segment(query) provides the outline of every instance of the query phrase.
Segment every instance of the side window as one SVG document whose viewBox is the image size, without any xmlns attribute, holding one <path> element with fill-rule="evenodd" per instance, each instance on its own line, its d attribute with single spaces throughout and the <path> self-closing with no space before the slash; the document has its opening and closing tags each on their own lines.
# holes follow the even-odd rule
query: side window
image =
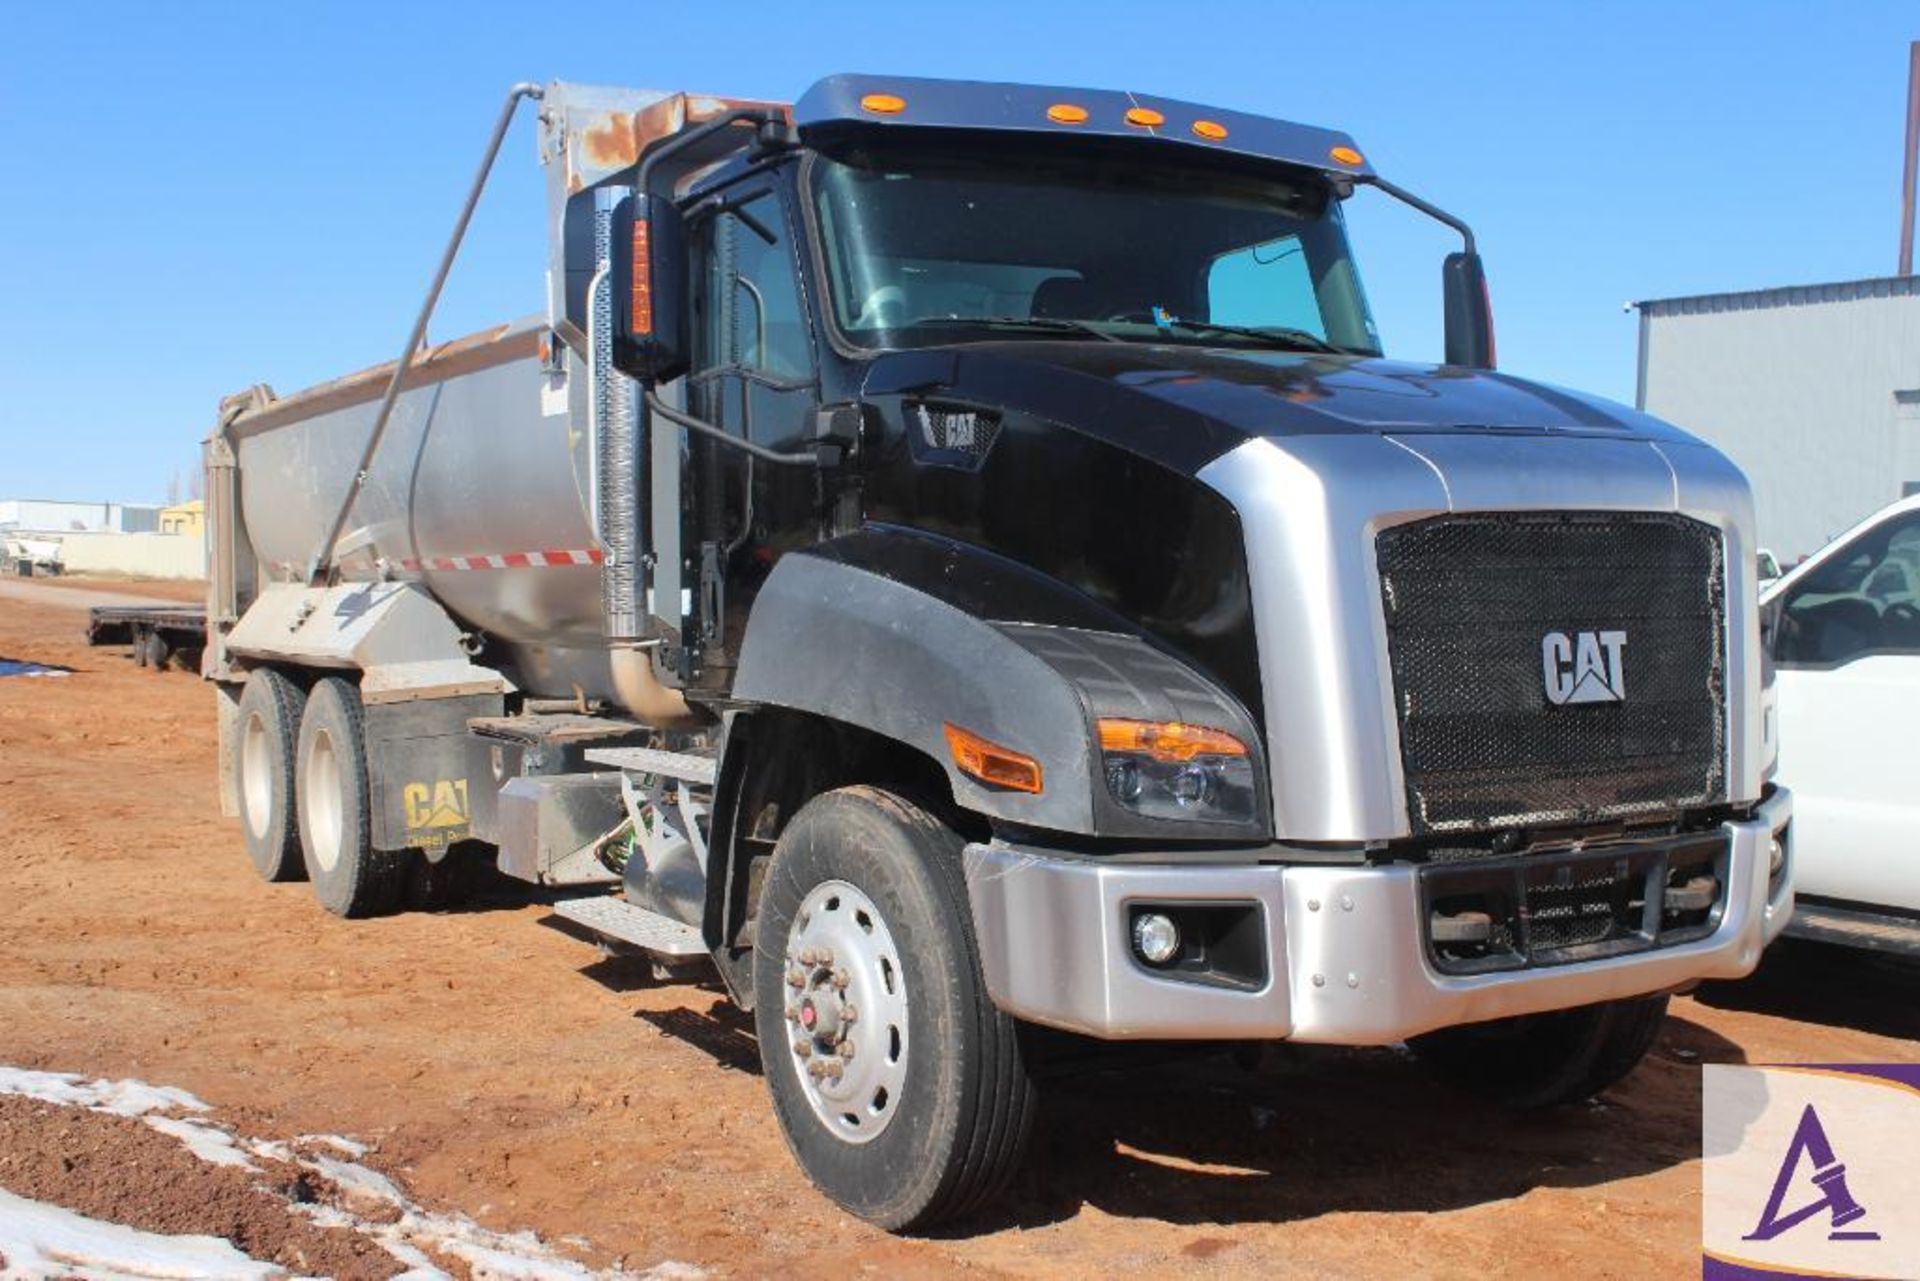
<svg viewBox="0 0 1920 1281">
<path fill-rule="evenodd" d="M 773 192 L 766 192 L 712 218 L 704 236 L 707 279 L 703 366 L 710 369 L 739 368 L 759 372 L 781 381 L 811 380 L 814 366 L 781 204 Z"/>
<path fill-rule="evenodd" d="M 1207 276 L 1208 320 L 1224 324 L 1297 328 L 1324 338 L 1326 331 L 1303 243 L 1298 236 L 1289 236 L 1224 254 L 1214 259 Z"/>
<path fill-rule="evenodd" d="M 1784 603 L 1778 646 L 1781 662 L 1814 665 L 1835 665 L 1871 652 L 1920 655 L 1920 511 L 1869 530 L 1831 556 L 1792 589 Z"/>
</svg>

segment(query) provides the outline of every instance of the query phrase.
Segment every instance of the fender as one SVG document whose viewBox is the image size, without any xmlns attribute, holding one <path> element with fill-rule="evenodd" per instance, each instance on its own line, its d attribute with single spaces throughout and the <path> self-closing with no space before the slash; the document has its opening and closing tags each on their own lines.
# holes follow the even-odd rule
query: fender
<svg viewBox="0 0 1920 1281">
<path fill-rule="evenodd" d="M 361 672 L 361 697 L 368 704 L 508 693 L 512 688 L 499 672 L 472 664 L 462 644 L 462 629 L 419 584 L 381 582 L 315 588 L 300 584 L 275 584 L 264 588 L 223 640 L 225 654 L 247 660 Z"/>
<path fill-rule="evenodd" d="M 744 702 L 809 712 L 901 742 L 940 763 L 962 808 L 1024 827 L 1090 836 L 1242 841 L 1266 839 L 1266 797 L 1260 797 L 1260 825 L 1154 821 L 1126 810 L 1109 797 L 1094 750 L 1094 720 L 1106 716 L 1186 722 L 1223 728 L 1260 753 L 1256 724 L 1237 700 L 1189 665 L 1157 648 L 1091 601 L 989 553 L 924 534 L 874 529 L 781 558 L 757 595 L 747 626 L 732 695 Z M 1039 795 L 998 789 L 978 783 L 954 766 L 944 732 L 950 723 L 1038 760 L 1045 784 Z M 1013 618 L 988 619 L 968 608 L 966 582 L 984 573 L 996 576 L 1000 590 L 978 595 L 1016 604 Z"/>
</svg>

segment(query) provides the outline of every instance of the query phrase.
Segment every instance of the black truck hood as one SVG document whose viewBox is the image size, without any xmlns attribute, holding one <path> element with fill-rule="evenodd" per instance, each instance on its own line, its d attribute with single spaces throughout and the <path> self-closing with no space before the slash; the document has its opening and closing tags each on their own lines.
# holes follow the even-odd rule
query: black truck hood
<svg viewBox="0 0 1920 1281">
<path fill-rule="evenodd" d="M 1691 439 L 1670 425 L 1622 405 L 1498 373 L 1352 356 L 1094 341 L 1013 340 L 888 353 L 874 359 L 862 390 L 869 396 L 916 394 L 1033 414 L 1093 435 L 1191 473 L 1251 438 L 1355 432 L 1405 434 L 1441 432 L 1557 434 L 1677 441 Z"/>
</svg>

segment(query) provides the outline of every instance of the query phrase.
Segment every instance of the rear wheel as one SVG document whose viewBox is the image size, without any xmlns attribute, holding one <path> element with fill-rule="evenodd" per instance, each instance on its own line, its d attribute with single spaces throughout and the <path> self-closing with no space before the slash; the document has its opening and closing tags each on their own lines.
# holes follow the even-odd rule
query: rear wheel
<svg viewBox="0 0 1920 1281">
<path fill-rule="evenodd" d="M 371 809 L 361 701 L 356 687 L 337 677 L 318 681 L 309 696 L 301 722 L 296 775 L 296 802 L 304 864 L 319 901 L 329 911 L 344 917 L 366 917 L 391 912 L 399 905 L 409 851 L 382 851 L 371 845 Z"/>
<path fill-rule="evenodd" d="M 233 772 L 237 787 L 244 842 L 255 870 L 269 882 L 300 880 L 305 876 L 295 811 L 295 760 L 302 710 L 306 700 L 302 689 L 276 670 L 262 667 L 249 674 L 239 702 L 238 729 L 233 742 Z"/>
<path fill-rule="evenodd" d="M 1035 1097 L 1013 1019 L 992 1006 L 982 982 L 961 865 L 962 839 L 930 815 L 889 792 L 862 786 L 824 794 L 802 808 L 779 839 L 758 911 L 754 973 L 758 1040 L 774 1107 L 789 1146 L 815 1186 L 852 1213 L 890 1230 L 920 1229 L 977 1209 L 995 1196 L 1015 1171 L 1031 1129 Z"/>
<path fill-rule="evenodd" d="M 1627 1076 L 1653 1047 L 1667 1011 L 1668 997 L 1659 995 L 1440 1030 L 1414 1039 L 1410 1044 L 1417 1057 L 1440 1079 L 1467 1092 L 1516 1108 L 1538 1108 L 1583 1101 Z"/>
</svg>

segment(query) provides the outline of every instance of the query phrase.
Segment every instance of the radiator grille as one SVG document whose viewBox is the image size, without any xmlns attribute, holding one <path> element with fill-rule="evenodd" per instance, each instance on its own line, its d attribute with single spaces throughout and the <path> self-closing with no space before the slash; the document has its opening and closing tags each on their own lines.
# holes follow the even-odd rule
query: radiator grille
<svg viewBox="0 0 1920 1281">
<path fill-rule="evenodd" d="M 1411 824 L 1417 834 L 1580 821 L 1710 803 L 1724 797 L 1724 586 L 1719 533 L 1704 523 L 1664 514 L 1483 513 L 1447 515 L 1385 530 L 1376 542 Z M 1584 684 L 1569 702 L 1553 702 L 1551 681 L 1574 681 L 1574 657 L 1584 648 L 1622 688 L 1618 700 L 1607 685 Z M 1567 662 L 1552 664 L 1542 645 L 1551 634 L 1565 637 Z"/>
</svg>

